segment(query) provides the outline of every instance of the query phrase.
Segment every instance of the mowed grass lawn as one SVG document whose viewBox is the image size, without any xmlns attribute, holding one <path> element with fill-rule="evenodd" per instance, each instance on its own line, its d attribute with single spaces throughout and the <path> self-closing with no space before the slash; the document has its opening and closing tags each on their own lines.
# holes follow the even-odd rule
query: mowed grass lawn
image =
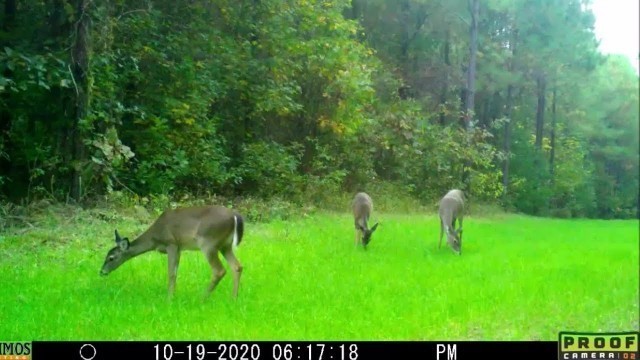
<svg viewBox="0 0 640 360">
<path fill-rule="evenodd" d="M 149 224 L 129 219 L 118 221 L 88 220 L 39 227 L 21 235 L 0 234 L 0 340 L 155 340 L 556 340 L 559 331 L 638 331 L 639 303 L 639 250 L 638 221 L 555 220 L 512 215 L 465 218 L 462 256 L 457 256 L 445 246 L 438 250 L 439 223 L 434 215 L 374 213 L 373 220 L 381 223 L 368 249 L 355 248 L 351 214 L 321 213 L 293 220 L 246 224 L 245 236 L 236 253 L 244 267 L 238 301 L 231 299 L 232 277 L 229 271 L 210 298 L 202 298 L 210 277 L 210 269 L 201 252 L 184 252 L 179 267 L 175 298 L 168 301 L 166 255 L 152 252 L 133 259 L 105 278 L 98 275 L 107 250 L 114 245 L 113 228 L 132 239 Z"/>
</svg>

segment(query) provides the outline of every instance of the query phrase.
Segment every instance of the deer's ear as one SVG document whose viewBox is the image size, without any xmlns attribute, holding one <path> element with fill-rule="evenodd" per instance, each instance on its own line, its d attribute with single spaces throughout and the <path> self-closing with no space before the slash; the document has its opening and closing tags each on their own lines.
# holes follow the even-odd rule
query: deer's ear
<svg viewBox="0 0 640 360">
<path fill-rule="evenodd" d="M 376 223 L 370 230 L 371 234 L 372 233 L 377 229 L 378 225 L 378 223 Z"/>
<path fill-rule="evenodd" d="M 121 238 L 116 228 L 115 230 L 115 239 L 116 243 L 120 242 L 121 240 Z"/>
<path fill-rule="evenodd" d="M 128 238 L 127 239 L 126 237 L 117 242 L 117 243 L 120 249 L 123 250 L 123 251 L 128 249 L 130 244 Z"/>
</svg>

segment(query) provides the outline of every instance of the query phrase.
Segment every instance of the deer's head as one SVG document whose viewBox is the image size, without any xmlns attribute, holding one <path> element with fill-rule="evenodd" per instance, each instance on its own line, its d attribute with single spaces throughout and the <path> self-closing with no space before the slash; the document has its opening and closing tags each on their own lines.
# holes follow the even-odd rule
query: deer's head
<svg viewBox="0 0 640 360">
<path fill-rule="evenodd" d="M 455 252 L 459 255 L 461 255 L 461 238 L 462 228 L 459 228 L 459 229 L 451 231 L 452 230 L 447 230 L 447 241 L 450 246 L 453 250 Z"/>
<path fill-rule="evenodd" d="M 105 276 L 116 269 L 126 261 L 129 257 L 127 251 L 130 245 L 129 239 L 127 237 L 123 238 L 120 236 L 117 230 L 115 230 L 115 238 L 116 246 L 109 250 L 103 264 L 100 274 L 103 276 Z"/>
<path fill-rule="evenodd" d="M 378 227 L 378 223 L 375 223 L 370 229 L 366 229 L 361 227 L 363 234 L 362 242 L 365 247 L 366 247 L 371 240 L 371 237 L 373 233 L 377 228 Z"/>
</svg>

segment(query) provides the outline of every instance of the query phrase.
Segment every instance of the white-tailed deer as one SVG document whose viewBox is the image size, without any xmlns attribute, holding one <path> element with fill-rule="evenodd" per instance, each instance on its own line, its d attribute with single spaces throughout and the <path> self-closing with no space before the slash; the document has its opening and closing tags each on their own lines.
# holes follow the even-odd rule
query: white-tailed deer
<svg viewBox="0 0 640 360">
<path fill-rule="evenodd" d="M 374 224 L 369 230 L 367 223 L 373 210 L 373 203 L 371 197 L 367 194 L 363 192 L 359 192 L 355 196 L 352 202 L 352 208 L 355 226 L 355 243 L 356 247 L 360 242 L 365 249 L 371 239 L 372 234 L 378 228 L 378 223 Z"/>
<path fill-rule="evenodd" d="M 167 255 L 168 259 L 168 284 L 169 296 L 173 295 L 180 258 L 181 250 L 200 250 L 205 256 L 212 270 L 212 279 L 206 293 L 208 295 L 212 292 L 226 273 L 217 253 L 222 254 L 233 271 L 233 298 L 237 298 L 242 267 L 233 252 L 233 248 L 238 246 L 242 240 L 244 229 L 244 221 L 242 216 L 238 213 L 222 206 L 198 206 L 166 210 L 146 231 L 130 242 L 127 237 L 122 238 L 116 228 L 115 233 L 116 246 L 108 251 L 100 273 L 102 276 L 106 276 L 127 261 L 137 256 L 154 250 Z"/>
<path fill-rule="evenodd" d="M 464 194 L 461 190 L 453 189 L 446 194 L 439 202 L 439 208 L 438 212 L 440 221 L 440 235 L 439 248 L 441 247 L 443 232 L 446 232 L 447 236 L 447 242 L 452 249 L 461 256 L 462 238 L 462 228 L 465 205 L 465 201 Z M 455 228 L 456 219 L 458 222 L 458 229 Z"/>
</svg>

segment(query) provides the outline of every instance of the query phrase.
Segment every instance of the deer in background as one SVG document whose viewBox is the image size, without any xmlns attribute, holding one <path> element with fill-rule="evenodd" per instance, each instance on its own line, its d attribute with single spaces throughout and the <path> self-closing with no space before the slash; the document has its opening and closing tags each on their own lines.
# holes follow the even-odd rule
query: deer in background
<svg viewBox="0 0 640 360">
<path fill-rule="evenodd" d="M 454 189 L 450 191 L 440 200 L 438 213 L 440 221 L 440 235 L 439 248 L 441 248 L 443 233 L 446 232 L 447 238 L 447 242 L 452 249 L 461 256 L 462 232 L 462 228 L 465 206 L 465 202 L 464 193 L 460 190 Z M 457 230 L 455 227 L 456 219 L 459 226 Z"/>
<path fill-rule="evenodd" d="M 356 247 L 360 242 L 365 249 L 371 239 L 372 234 L 378 228 L 378 223 L 374 224 L 369 230 L 367 223 L 373 210 L 373 203 L 371 197 L 367 194 L 363 192 L 359 192 L 355 196 L 352 202 L 352 208 L 355 226 L 355 243 Z"/>
<path fill-rule="evenodd" d="M 174 294 L 177 272 L 180 260 L 181 250 L 200 250 L 206 258 L 212 270 L 212 279 L 208 287 L 206 295 L 210 295 L 227 272 L 221 263 L 218 253 L 222 254 L 233 271 L 233 299 L 237 298 L 242 266 L 233 253 L 233 249 L 241 243 L 244 230 L 244 220 L 240 214 L 223 206 L 197 206 L 166 210 L 146 231 L 130 242 L 127 237 L 122 238 L 116 228 L 115 233 L 116 246 L 109 250 L 103 264 L 100 274 L 104 276 L 115 270 L 124 263 L 140 255 L 154 250 L 167 255 L 168 259 L 168 287 L 170 296 Z"/>
</svg>

